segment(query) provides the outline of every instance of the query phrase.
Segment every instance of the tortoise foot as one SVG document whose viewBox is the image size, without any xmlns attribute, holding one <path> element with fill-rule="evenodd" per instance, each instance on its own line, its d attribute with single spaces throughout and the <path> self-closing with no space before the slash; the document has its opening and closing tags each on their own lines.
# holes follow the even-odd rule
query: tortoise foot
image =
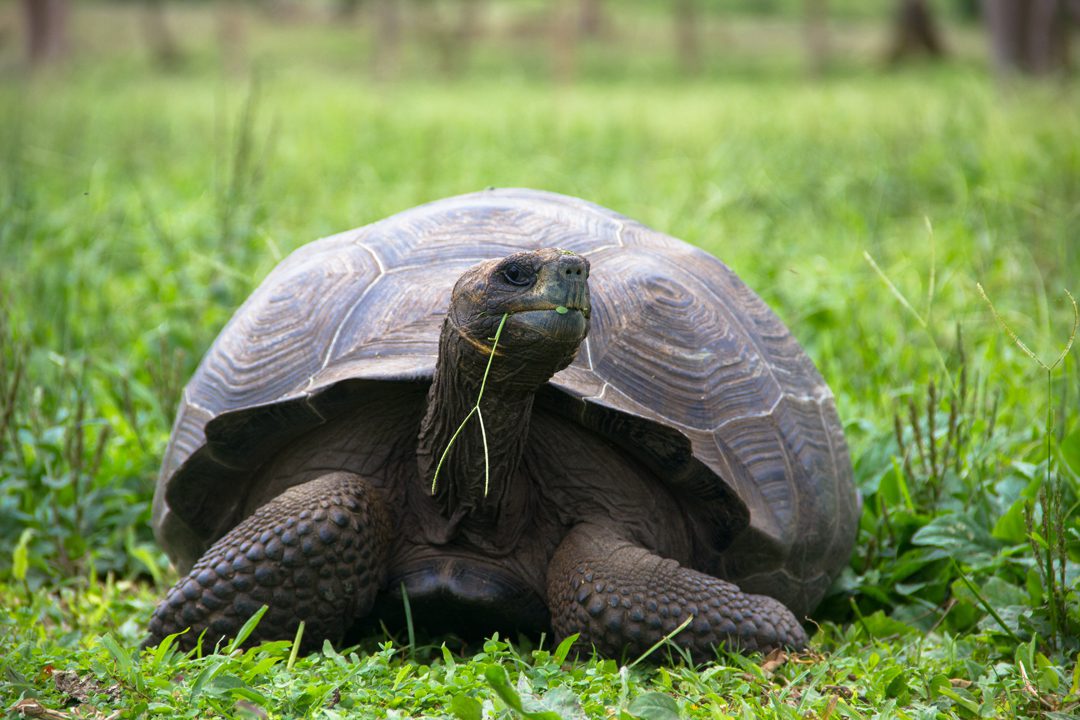
<svg viewBox="0 0 1080 720">
<path fill-rule="evenodd" d="M 745 651 L 766 650 L 781 646 L 801 648 L 807 644 L 807 635 L 792 613 L 778 601 L 767 596 L 744 594 L 736 585 L 684 567 L 625 540 L 605 528 L 592 525 L 577 525 L 560 544 L 549 568 L 547 585 L 553 627 L 558 638 L 580 633 L 579 646 L 592 647 L 605 656 L 640 655 L 692 617 L 691 623 L 671 640 L 689 651 L 696 663 L 716 659 L 715 648 L 720 645 Z"/>
<path fill-rule="evenodd" d="M 156 645 L 167 635 L 191 628 L 176 641 L 184 650 L 194 647 L 205 630 L 203 648 L 211 648 L 222 639 L 234 637 L 246 621 L 265 604 L 269 608 L 247 643 L 294 638 L 300 622 L 306 622 L 301 648 L 307 651 L 320 647 L 324 638 L 336 643 L 356 618 L 369 610 L 385 576 L 390 527 L 387 512 L 365 479 L 340 471 L 292 488 L 262 507 L 215 543 L 170 591 L 152 615 L 146 645 Z"/>
</svg>

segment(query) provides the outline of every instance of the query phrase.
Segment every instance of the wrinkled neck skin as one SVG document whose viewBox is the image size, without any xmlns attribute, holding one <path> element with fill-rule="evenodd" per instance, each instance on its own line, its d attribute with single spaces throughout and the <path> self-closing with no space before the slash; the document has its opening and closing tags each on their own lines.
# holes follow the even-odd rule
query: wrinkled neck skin
<svg viewBox="0 0 1080 720">
<path fill-rule="evenodd" d="M 480 406 L 485 430 L 489 468 L 489 483 L 485 495 L 485 453 L 479 418 L 474 413 L 459 433 L 439 470 L 434 496 L 441 513 L 454 524 L 466 518 L 492 523 L 509 514 L 528 499 L 528 491 L 511 487 L 526 443 L 535 392 L 558 368 L 546 363 L 529 362 L 529 358 L 514 354 L 513 342 L 503 332 L 487 378 Z M 477 401 L 489 356 L 490 344 L 479 344 L 464 336 L 448 317 L 441 334 L 439 357 L 427 401 L 427 410 L 420 429 L 417 455 L 423 492 L 431 494 L 431 484 L 440 458 L 458 429 Z"/>
</svg>

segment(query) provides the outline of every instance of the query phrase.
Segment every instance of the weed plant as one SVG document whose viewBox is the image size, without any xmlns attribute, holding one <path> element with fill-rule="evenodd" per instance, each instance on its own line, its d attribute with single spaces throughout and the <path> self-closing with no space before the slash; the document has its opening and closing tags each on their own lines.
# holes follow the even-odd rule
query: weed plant
<svg viewBox="0 0 1080 720">
<path fill-rule="evenodd" d="M 884 74 L 845 66 L 813 85 L 782 69 L 685 79 L 670 73 L 557 86 L 535 77 L 474 74 L 443 84 L 408 76 L 397 85 L 373 84 L 339 67 L 304 63 L 303 45 L 264 45 L 267 61 L 253 79 L 209 74 L 206 56 L 165 77 L 121 55 L 24 82 L 0 83 L 0 408 L 0 713 L 33 715 L 32 703 L 56 717 L 456 717 L 1075 717 L 1080 701 L 1080 376 L 1075 350 L 1041 368 L 1031 357 L 1049 357 L 1075 334 L 1073 305 L 1056 301 L 1080 279 L 1080 127 L 1075 82 L 1002 88 L 965 62 Z M 182 384 L 235 308 L 285 253 L 311 239 L 366 223 L 423 202 L 492 185 L 537 187 L 586 197 L 705 248 L 727 262 L 778 312 L 811 354 L 836 394 L 864 504 L 856 553 L 815 617 L 819 628 L 807 653 L 760 658 L 719 653 L 718 662 L 692 668 L 669 646 L 658 660 L 572 658 L 543 638 L 492 638 L 479 645 L 386 636 L 297 658 L 290 642 L 182 654 L 169 646 L 138 650 L 149 613 L 175 576 L 150 535 L 149 502 Z"/>
</svg>

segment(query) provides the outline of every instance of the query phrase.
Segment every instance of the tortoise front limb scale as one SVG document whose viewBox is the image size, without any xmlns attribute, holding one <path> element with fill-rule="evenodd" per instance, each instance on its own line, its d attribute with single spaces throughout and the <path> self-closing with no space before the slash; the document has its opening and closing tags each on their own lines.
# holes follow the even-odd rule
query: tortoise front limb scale
<svg viewBox="0 0 1080 720">
<path fill-rule="evenodd" d="M 323 638 L 338 642 L 357 617 L 368 613 L 385 579 L 390 532 L 389 518 L 380 498 L 362 477 L 337 471 L 292 488 L 260 508 L 214 544 L 158 606 L 150 622 L 147 645 L 156 645 L 168 635 L 190 629 L 176 640 L 183 649 L 193 648 L 204 631 L 203 648 L 210 649 L 224 638 L 234 637 L 248 619 L 264 605 L 269 608 L 247 643 L 294 637 L 301 620 L 306 624 L 301 648 L 307 652 L 322 646 Z"/>
<path fill-rule="evenodd" d="M 743 593 L 736 585 L 706 574 L 680 566 L 675 560 L 662 558 L 599 525 L 582 524 L 573 528 L 560 544 L 548 569 L 548 595 L 554 632 L 559 639 L 580 632 L 578 645 L 588 649 L 590 645 L 608 658 L 624 652 L 639 656 L 676 629 L 690 616 L 694 617 L 687 627 L 673 638 L 674 643 L 689 650 L 696 663 L 714 659 L 717 645 L 745 651 L 766 650 L 781 646 L 801 648 L 807 644 L 807 635 L 790 610 L 774 598 Z"/>
</svg>

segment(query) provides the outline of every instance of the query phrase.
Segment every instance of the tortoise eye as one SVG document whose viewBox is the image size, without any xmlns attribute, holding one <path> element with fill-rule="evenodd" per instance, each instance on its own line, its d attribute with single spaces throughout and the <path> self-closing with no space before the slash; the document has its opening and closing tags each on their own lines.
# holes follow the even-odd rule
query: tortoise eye
<svg viewBox="0 0 1080 720">
<path fill-rule="evenodd" d="M 518 286 L 526 286 L 531 284 L 534 278 L 530 272 L 515 263 L 511 263 L 504 267 L 502 272 L 504 277 L 510 284 Z"/>
</svg>

